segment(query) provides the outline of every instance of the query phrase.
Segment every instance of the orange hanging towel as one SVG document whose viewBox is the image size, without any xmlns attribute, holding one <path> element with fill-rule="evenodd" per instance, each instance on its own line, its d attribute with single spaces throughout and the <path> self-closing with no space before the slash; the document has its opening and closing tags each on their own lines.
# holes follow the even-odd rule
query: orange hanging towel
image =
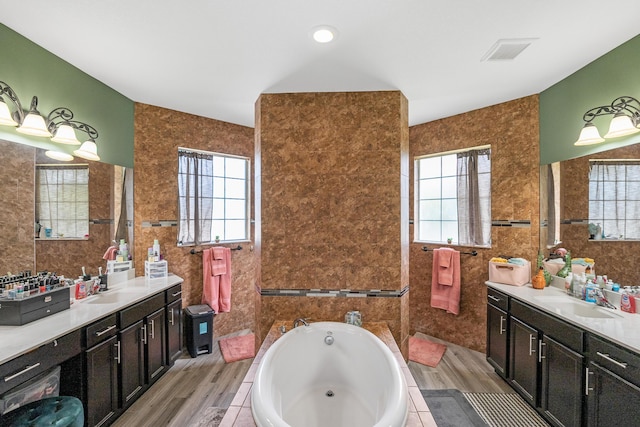
<svg viewBox="0 0 640 427">
<path fill-rule="evenodd" d="M 202 303 L 207 304 L 217 313 L 230 312 L 231 304 L 231 248 L 217 247 L 210 249 L 203 250 L 203 290 Z"/>
<path fill-rule="evenodd" d="M 449 248 L 441 248 L 439 249 L 434 249 L 432 272 L 431 307 L 445 309 L 448 313 L 459 314 L 460 289 L 460 252 Z"/>
</svg>

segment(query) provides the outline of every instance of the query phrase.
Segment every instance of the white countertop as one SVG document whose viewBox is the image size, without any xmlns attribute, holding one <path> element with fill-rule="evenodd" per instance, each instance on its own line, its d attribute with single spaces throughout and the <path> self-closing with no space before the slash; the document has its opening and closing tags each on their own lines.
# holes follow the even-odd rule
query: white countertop
<svg viewBox="0 0 640 427">
<path fill-rule="evenodd" d="M 109 291 L 74 302 L 69 309 L 26 324 L 21 326 L 0 326 L 0 365 L 20 355 L 28 352 L 95 321 L 120 310 L 121 309 L 167 289 L 184 281 L 181 277 L 169 273 L 168 278 L 147 279 L 143 277 L 138 277 L 110 286 Z"/>
<path fill-rule="evenodd" d="M 486 285 L 518 299 L 532 306 L 585 330 L 601 336 L 630 350 L 640 353 L 640 314 L 634 314 L 596 306 L 590 303 L 568 296 L 564 291 L 552 286 L 540 290 L 532 288 L 531 283 L 519 287 L 486 281 Z M 565 305 L 573 303 L 583 305 L 586 310 L 595 310 L 603 313 L 609 317 L 587 317 L 568 312 Z"/>
</svg>

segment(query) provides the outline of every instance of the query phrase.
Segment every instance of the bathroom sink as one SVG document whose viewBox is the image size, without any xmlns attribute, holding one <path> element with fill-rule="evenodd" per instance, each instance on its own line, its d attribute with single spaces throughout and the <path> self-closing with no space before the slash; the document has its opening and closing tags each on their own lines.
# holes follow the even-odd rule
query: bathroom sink
<svg viewBox="0 0 640 427">
<path fill-rule="evenodd" d="M 568 296 L 539 296 L 533 298 L 543 304 L 548 308 L 559 314 L 563 314 L 569 316 L 574 316 L 586 318 L 599 318 L 604 319 L 619 318 L 620 316 L 616 314 L 610 309 L 606 309 L 597 305 L 573 299 Z"/>
<path fill-rule="evenodd" d="M 88 297 L 86 301 L 87 304 L 111 304 L 130 299 L 130 296 L 127 296 L 132 292 L 128 292 L 125 288 L 120 290 L 114 290 Z"/>
</svg>

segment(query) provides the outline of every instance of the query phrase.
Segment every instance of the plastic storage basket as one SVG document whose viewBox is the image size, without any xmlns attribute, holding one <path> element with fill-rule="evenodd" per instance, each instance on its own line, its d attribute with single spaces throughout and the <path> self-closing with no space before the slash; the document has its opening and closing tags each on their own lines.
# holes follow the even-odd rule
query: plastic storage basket
<svg viewBox="0 0 640 427">
<path fill-rule="evenodd" d="M 163 278 L 167 277 L 168 273 L 168 265 L 166 260 L 161 260 L 163 261 L 153 262 L 145 261 L 145 277 L 152 279 L 159 278 Z"/>
</svg>

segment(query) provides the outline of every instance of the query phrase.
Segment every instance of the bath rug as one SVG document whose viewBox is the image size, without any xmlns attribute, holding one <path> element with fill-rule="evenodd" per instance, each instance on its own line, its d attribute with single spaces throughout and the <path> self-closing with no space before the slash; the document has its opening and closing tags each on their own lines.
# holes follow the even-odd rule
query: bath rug
<svg viewBox="0 0 640 427">
<path fill-rule="evenodd" d="M 255 357 L 255 338 L 254 334 L 248 334 L 227 338 L 219 339 L 219 346 L 224 359 L 226 363 L 230 363 L 236 361 Z"/>
<path fill-rule="evenodd" d="M 431 367 L 436 367 L 440 361 L 445 352 L 447 347 L 444 345 L 427 340 L 411 336 L 409 339 L 409 360 Z"/>
<path fill-rule="evenodd" d="M 477 412 L 487 423 L 490 427 L 549 427 L 548 423 L 517 394 L 513 393 L 463 393 L 464 397 L 467 399 Z"/>
<path fill-rule="evenodd" d="M 476 411 L 459 390 L 453 389 L 446 389 L 442 390 L 420 390 L 438 427 L 487 427 L 488 425 Z"/>
</svg>

